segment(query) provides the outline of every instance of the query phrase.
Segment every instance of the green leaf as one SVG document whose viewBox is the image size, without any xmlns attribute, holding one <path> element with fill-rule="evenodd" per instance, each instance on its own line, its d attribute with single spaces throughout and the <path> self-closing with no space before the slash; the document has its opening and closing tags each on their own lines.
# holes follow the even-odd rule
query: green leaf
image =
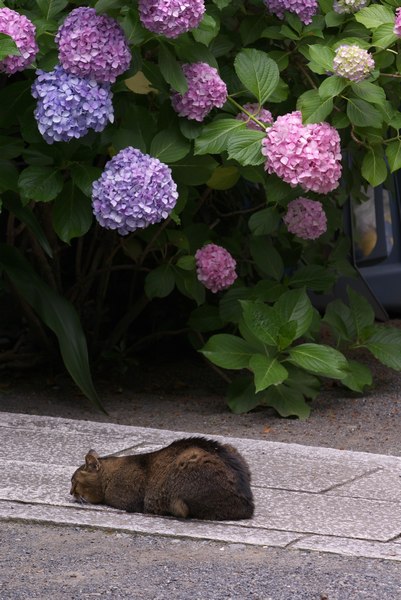
<svg viewBox="0 0 401 600">
<path fill-rule="evenodd" d="M 305 397 L 309 399 L 313 399 L 317 397 L 321 388 L 321 384 L 319 378 L 293 365 L 287 365 L 287 369 L 289 376 L 285 383 L 285 385 L 298 391 Z"/>
<path fill-rule="evenodd" d="M 200 351 L 206 358 L 218 366 L 232 370 L 247 368 L 251 357 L 256 352 L 253 346 L 241 338 L 230 334 L 218 334 L 211 337 L 205 345 Z"/>
<path fill-rule="evenodd" d="M 381 25 L 385 23 L 391 23 L 394 27 L 394 15 L 393 11 L 389 8 L 381 5 L 373 5 L 368 7 L 363 8 L 356 13 L 355 13 L 354 17 L 357 22 L 361 23 L 368 29 L 377 29 Z"/>
<path fill-rule="evenodd" d="M 199 156 L 195 157 L 190 154 L 179 161 L 175 162 L 172 166 L 173 179 L 178 183 L 183 183 L 189 185 L 194 186 L 206 183 L 210 178 L 212 174 L 218 166 L 218 163 L 210 156 Z"/>
<path fill-rule="evenodd" d="M 90 200 L 76 187 L 69 180 L 66 184 L 54 203 L 52 214 L 53 226 L 56 233 L 61 240 L 69 244 L 71 239 L 83 236 L 89 229 L 92 223 L 93 217 L 92 209 Z"/>
<path fill-rule="evenodd" d="M 229 139 L 227 148 L 229 159 L 237 160 L 242 165 L 258 165 L 263 163 L 265 159 L 262 154 L 262 140 L 266 136 L 266 132 L 248 129 L 239 131 Z"/>
<path fill-rule="evenodd" d="M 322 69 L 323 73 L 328 71 L 332 71 L 333 65 L 334 52 L 330 47 L 324 46 L 320 44 L 314 45 L 309 45 L 309 55 L 312 62 L 317 65 Z"/>
<path fill-rule="evenodd" d="M 338 299 L 329 303 L 322 321 L 328 324 L 339 340 L 352 341 L 356 340 L 356 330 L 353 318 L 351 313 L 351 309 L 340 300 Z"/>
<path fill-rule="evenodd" d="M 318 90 L 308 90 L 299 97 L 297 101 L 297 109 L 302 112 L 304 122 L 307 124 L 312 123 L 319 123 L 325 120 L 325 119 L 331 112 L 333 108 L 333 98 L 326 98 L 324 101 L 320 96 Z"/>
<path fill-rule="evenodd" d="M 223 118 L 206 125 L 203 129 L 201 134 L 195 139 L 195 155 L 210 154 L 217 154 L 227 150 L 227 147 L 230 136 L 242 129 L 246 128 L 245 123 L 236 119 L 230 118 Z"/>
<path fill-rule="evenodd" d="M 265 344 L 276 347 L 277 345 L 278 332 L 282 323 L 279 316 L 273 307 L 257 302 L 242 300 L 241 304 L 243 311 L 244 322 L 254 336 Z"/>
<path fill-rule="evenodd" d="M 348 364 L 346 358 L 338 351 L 326 345 L 310 343 L 305 343 L 288 350 L 288 361 L 303 369 L 319 375 L 336 379 L 342 379 L 348 374 Z"/>
<path fill-rule="evenodd" d="M 290 290 L 282 295 L 275 304 L 274 307 L 280 319 L 280 323 L 288 323 L 286 322 L 294 321 L 297 325 L 295 337 L 297 338 L 307 332 L 312 323 L 314 312 L 312 305 L 304 289 Z"/>
<path fill-rule="evenodd" d="M 192 270 L 194 269 L 196 265 L 195 261 L 195 257 L 190 255 L 186 255 L 188 256 L 183 256 L 178 259 L 176 263 L 176 266 L 182 269 L 187 270 Z"/>
<path fill-rule="evenodd" d="M 325 79 L 320 86 L 318 90 L 319 95 L 321 99 L 332 98 L 338 96 L 350 83 L 344 78 L 333 75 Z"/>
<path fill-rule="evenodd" d="M 1 159 L 10 159 L 15 158 L 21 155 L 23 151 L 24 147 L 24 143 L 22 139 L 14 137 L 0 135 L 0 155 Z"/>
<path fill-rule="evenodd" d="M 3 198 L 3 203 L 4 207 L 14 214 L 22 223 L 25 223 L 28 228 L 34 235 L 36 240 L 51 259 L 53 255 L 51 247 L 41 226 L 34 213 L 29 207 L 25 207 L 15 198 L 10 195 Z"/>
<path fill-rule="evenodd" d="M 384 89 L 373 83 L 366 81 L 361 81 L 357 83 L 351 83 L 351 88 L 355 95 L 361 98 L 365 101 L 369 103 L 382 105 L 386 99 L 386 95 Z"/>
<path fill-rule="evenodd" d="M 280 416 L 285 417 L 295 416 L 302 420 L 304 420 L 308 418 L 310 414 L 310 408 L 300 391 L 288 386 L 284 383 L 275 387 L 271 387 L 265 392 L 264 405 L 270 406 L 275 409 Z"/>
<path fill-rule="evenodd" d="M 233 166 L 218 166 L 213 172 L 211 176 L 206 183 L 210 188 L 218 190 L 224 190 L 232 188 L 238 181 L 240 177 L 240 173 L 237 167 Z"/>
<path fill-rule="evenodd" d="M 385 151 L 387 159 L 390 169 L 391 173 L 401 168 L 401 140 L 398 139 L 391 142 L 386 146 Z"/>
<path fill-rule="evenodd" d="M 195 40 L 200 43 L 204 44 L 205 46 L 209 46 L 210 42 L 218 35 L 220 28 L 220 23 L 214 18 L 210 14 L 205 14 L 202 20 L 196 28 L 192 30 L 192 34 Z"/>
<path fill-rule="evenodd" d="M 9 56 L 21 55 L 17 46 L 12 37 L 2 32 L 0 34 L 0 61 Z"/>
<path fill-rule="evenodd" d="M 288 376 L 287 370 L 280 364 L 276 358 L 272 358 L 261 354 L 255 354 L 250 358 L 249 366 L 254 374 L 256 392 L 261 391 L 273 385 L 277 385 L 283 382 Z"/>
<path fill-rule="evenodd" d="M 19 178 L 18 185 L 24 197 L 28 199 L 32 199 L 36 201 L 40 201 L 47 202 L 53 200 L 61 192 L 63 185 L 63 178 L 60 172 L 51 167 L 41 166 L 30 166 L 23 170 Z"/>
<path fill-rule="evenodd" d="M 169 295 L 173 291 L 175 284 L 175 278 L 173 268 L 169 265 L 160 265 L 152 271 L 147 274 L 145 281 L 145 294 L 149 299 L 158 298 L 163 298 Z"/>
<path fill-rule="evenodd" d="M 368 340 L 364 342 L 363 346 L 367 348 L 378 360 L 387 366 L 398 371 L 401 371 L 401 332 L 399 329 L 381 326 L 376 325 L 373 333 Z"/>
<path fill-rule="evenodd" d="M 4 160 L 0 158 L 0 193 L 7 191 L 12 191 L 18 193 L 18 184 L 19 172 L 15 165 L 13 161 L 8 160 Z"/>
<path fill-rule="evenodd" d="M 341 381 L 345 386 L 354 391 L 359 392 L 363 392 L 366 387 L 372 385 L 372 375 L 370 369 L 365 365 L 353 360 L 348 360 L 348 367 L 350 372 Z"/>
<path fill-rule="evenodd" d="M 393 45 L 397 41 L 398 37 L 394 33 L 394 22 L 389 22 L 381 25 L 374 30 L 372 38 L 372 44 L 378 49 L 385 49 Z"/>
<path fill-rule="evenodd" d="M 289 284 L 293 288 L 305 287 L 317 292 L 328 292 L 334 284 L 336 280 L 336 275 L 325 267 L 316 264 L 312 264 L 299 268 L 290 279 Z"/>
<path fill-rule="evenodd" d="M 163 43 L 159 45 L 158 62 L 160 70 L 165 80 L 169 83 L 172 88 L 181 94 L 184 94 L 188 89 L 188 84 L 181 67 L 175 57 Z"/>
<path fill-rule="evenodd" d="M 35 0 L 40 9 L 45 19 L 49 21 L 53 20 L 68 4 L 68 0 Z"/>
<path fill-rule="evenodd" d="M 248 224 L 250 230 L 254 236 L 267 235 L 271 233 L 276 230 L 280 221 L 280 216 L 277 211 L 273 208 L 266 208 L 255 213 L 251 215 Z"/>
<path fill-rule="evenodd" d="M 382 147 L 376 147 L 368 149 L 363 159 L 361 169 L 362 176 L 374 187 L 375 187 L 381 184 L 386 180 L 388 172 L 386 163 L 385 161 Z"/>
<path fill-rule="evenodd" d="M 203 332 L 207 332 L 220 329 L 223 327 L 223 322 L 220 316 L 218 307 L 204 304 L 204 305 L 198 307 L 192 311 L 188 323 L 189 327 L 196 331 Z"/>
<path fill-rule="evenodd" d="M 227 402 L 230 409 L 236 414 L 240 414 L 248 412 L 263 403 L 263 393 L 256 394 L 255 391 L 254 385 L 247 376 L 245 376 L 236 378 L 228 387 L 227 394 Z"/>
<path fill-rule="evenodd" d="M 383 121 L 383 115 L 373 106 L 364 100 L 356 98 L 348 98 L 347 109 L 347 115 L 352 124 L 361 127 L 373 127 L 380 128 Z"/>
<path fill-rule="evenodd" d="M 280 254 L 273 245 L 272 240 L 267 236 L 257 236 L 250 239 L 250 249 L 253 260 L 254 259 L 257 269 L 264 275 L 266 275 L 278 281 L 282 279 L 284 272 L 284 265 L 283 260 Z"/>
<path fill-rule="evenodd" d="M 65 299 L 41 280 L 31 266 L 19 252 L 16 248 L 2 244 L 0 248 L 0 264 L 15 287 L 24 299 L 31 306 L 41 319 L 55 334 L 58 340 L 61 354 L 66 368 L 77 385 L 88 398 L 100 409 L 104 411 L 92 382 L 86 340 L 77 314 L 74 307 Z"/>
<path fill-rule="evenodd" d="M 180 132 L 175 129 L 166 129 L 158 132 L 152 141 L 150 149 L 150 154 L 165 163 L 173 163 L 184 158 L 190 152 L 190 142 L 182 136 Z"/>
<path fill-rule="evenodd" d="M 234 66 L 237 75 L 243 84 L 257 99 L 260 104 L 264 104 L 275 90 L 279 82 L 279 70 L 277 64 L 264 52 L 254 49 L 244 49 L 235 57 Z"/>
<path fill-rule="evenodd" d="M 357 341 L 360 342 L 366 338 L 366 332 L 370 330 L 375 320 L 375 316 L 373 308 L 366 298 L 365 298 L 350 287 L 348 287 L 347 292 L 349 300 L 349 304 L 355 328 Z"/>
<path fill-rule="evenodd" d="M 183 295 L 195 300 L 198 306 L 204 303 L 205 299 L 205 289 L 203 285 L 198 281 L 195 271 L 186 271 L 179 269 L 175 269 L 174 273 L 175 277 L 175 282 L 178 289 Z"/>
<path fill-rule="evenodd" d="M 84 163 L 76 163 L 70 166 L 70 170 L 73 182 L 82 192 L 85 196 L 92 197 L 92 185 L 94 181 L 98 179 L 101 175 L 102 171 L 99 167 L 95 167 Z"/>
<path fill-rule="evenodd" d="M 97 13 L 101 14 L 110 10 L 119 8 L 124 4 L 123 0 L 98 0 L 95 5 L 94 8 L 95 8 Z"/>
</svg>

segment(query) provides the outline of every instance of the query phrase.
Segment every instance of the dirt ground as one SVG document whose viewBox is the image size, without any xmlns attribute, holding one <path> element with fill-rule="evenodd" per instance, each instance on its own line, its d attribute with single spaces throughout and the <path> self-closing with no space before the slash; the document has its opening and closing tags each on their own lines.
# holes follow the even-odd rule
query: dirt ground
<svg viewBox="0 0 401 600">
<path fill-rule="evenodd" d="M 385 454 L 401 455 L 400 419 L 401 415 L 401 374 L 385 367 L 368 356 L 363 357 L 373 370 L 375 387 L 363 395 L 358 395 L 336 385 L 326 385 L 317 399 L 311 403 L 312 413 L 307 421 L 280 418 L 272 409 L 262 407 L 242 416 L 231 413 L 225 402 L 225 382 L 197 353 L 174 351 L 152 357 L 144 356 L 123 375 L 97 376 L 96 385 L 108 415 L 102 414 L 92 407 L 65 374 L 47 375 L 20 372 L 2 376 L 0 386 L 0 411 L 16 412 L 175 430 L 242 437 Z"/>
</svg>

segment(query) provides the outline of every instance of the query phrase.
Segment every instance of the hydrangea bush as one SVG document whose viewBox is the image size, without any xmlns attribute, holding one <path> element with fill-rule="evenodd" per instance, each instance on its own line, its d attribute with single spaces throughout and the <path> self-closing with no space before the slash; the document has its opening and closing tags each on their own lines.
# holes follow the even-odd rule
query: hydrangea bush
<svg viewBox="0 0 401 600">
<path fill-rule="evenodd" d="M 371 384 L 371 374 L 364 365 L 346 358 L 348 348 L 366 348 L 387 365 L 401 371 L 401 333 L 374 323 L 374 313 L 367 300 L 349 289 L 347 302 L 336 300 L 319 312 L 310 299 L 331 291 L 339 277 L 355 273 L 349 261 L 350 241 L 341 221 L 346 200 L 364 201 L 368 186 L 393 186 L 394 175 L 401 168 L 400 55 L 401 19 L 397 2 L 358 0 L 163 0 L 102 1 L 80 5 L 49 0 L 10 2 L 0 9 L 0 125 L 1 131 L 0 180 L 3 238 L 0 254 L 2 293 L 15 295 L 31 328 L 36 357 L 57 355 L 49 350 L 56 339 L 64 364 L 84 394 L 100 405 L 91 377 L 90 363 L 99 369 L 127 368 L 146 343 L 188 329 L 190 343 L 229 378 L 228 403 L 233 411 L 244 412 L 260 405 L 273 407 L 281 416 L 308 416 L 309 400 L 318 394 L 322 378 L 334 379 L 357 393 Z M 318 336 L 323 322 L 335 342 L 326 346 Z M 23 345 L 18 341 L 5 355 L 13 357 Z"/>
</svg>

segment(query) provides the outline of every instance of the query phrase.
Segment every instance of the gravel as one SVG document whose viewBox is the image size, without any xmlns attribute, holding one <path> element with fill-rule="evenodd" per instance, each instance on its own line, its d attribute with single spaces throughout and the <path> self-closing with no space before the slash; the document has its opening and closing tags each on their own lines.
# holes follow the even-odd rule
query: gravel
<svg viewBox="0 0 401 600">
<path fill-rule="evenodd" d="M 100 597 L 116 599 L 173 600 L 241 600 L 245 599 L 266 600 L 397 600 L 400 596 L 401 564 L 396 562 L 344 557 L 299 551 L 252 547 L 241 544 L 229 544 L 103 532 L 75 527 L 61 527 L 13 523 L 0 523 L 2 559 L 0 563 L 0 596 L 2 600 L 66 599 L 75 600 Z"/>
</svg>

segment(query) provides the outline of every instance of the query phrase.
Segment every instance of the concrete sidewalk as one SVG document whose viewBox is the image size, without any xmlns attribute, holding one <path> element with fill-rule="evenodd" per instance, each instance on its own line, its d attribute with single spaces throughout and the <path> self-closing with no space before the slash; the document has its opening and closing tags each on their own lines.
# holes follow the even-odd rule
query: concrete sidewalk
<svg viewBox="0 0 401 600">
<path fill-rule="evenodd" d="M 81 506 L 71 502 L 69 492 L 71 476 L 90 448 L 95 448 L 100 455 L 111 454 L 121 455 L 155 450 L 178 438 L 195 434 L 189 433 L 36 416 L 0 413 L 0 519 L 85 526 L 110 530 L 244 543 L 253 545 L 329 552 L 338 554 L 401 561 L 401 458 L 396 457 L 236 438 L 212 437 L 234 444 L 248 460 L 252 472 L 256 509 L 255 516 L 251 521 L 228 522 L 185 521 L 139 514 L 131 514 L 100 506 Z"/>
</svg>

